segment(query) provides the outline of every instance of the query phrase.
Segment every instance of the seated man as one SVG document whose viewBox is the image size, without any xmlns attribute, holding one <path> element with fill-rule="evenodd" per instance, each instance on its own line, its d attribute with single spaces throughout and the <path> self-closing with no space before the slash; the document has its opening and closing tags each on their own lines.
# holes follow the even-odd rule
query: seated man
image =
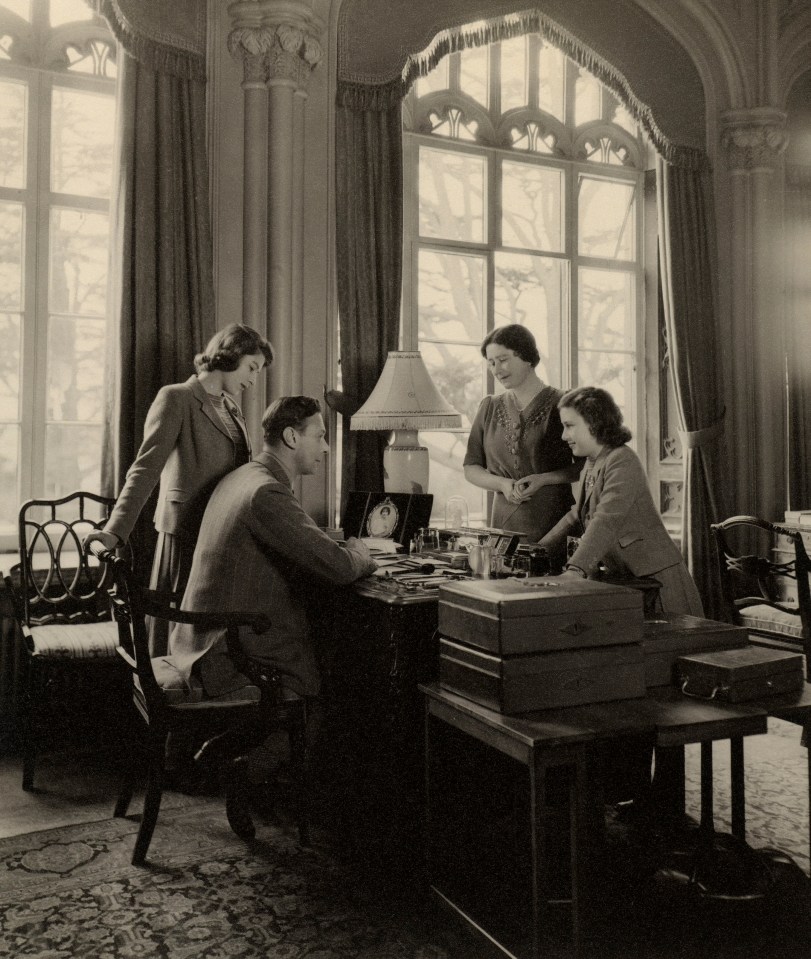
<svg viewBox="0 0 811 959">
<path fill-rule="evenodd" d="M 320 678 L 314 649 L 309 637 L 305 597 L 318 596 L 318 584 L 345 585 L 371 573 L 376 567 L 365 544 L 353 536 L 342 547 L 317 527 L 292 494 L 292 482 L 300 476 L 314 473 L 328 448 L 319 402 L 309 396 L 280 397 L 266 410 L 262 422 L 264 438 L 263 452 L 252 461 L 226 475 L 216 488 L 205 511 L 182 607 L 191 611 L 244 611 L 265 613 L 272 623 L 268 631 L 258 636 L 248 627 L 240 637 L 244 653 L 259 666 L 268 665 L 281 672 L 282 684 L 299 695 L 311 697 L 319 693 Z M 206 630 L 180 623 L 171 635 L 170 652 L 186 678 L 196 668 L 207 695 L 219 696 L 248 682 L 229 657 L 224 630 Z"/>
</svg>

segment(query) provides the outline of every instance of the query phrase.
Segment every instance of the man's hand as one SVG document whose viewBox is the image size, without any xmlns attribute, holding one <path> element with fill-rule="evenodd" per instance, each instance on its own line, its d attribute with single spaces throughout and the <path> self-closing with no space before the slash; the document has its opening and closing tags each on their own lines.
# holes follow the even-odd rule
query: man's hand
<svg viewBox="0 0 811 959">
<path fill-rule="evenodd" d="M 345 542 L 345 547 L 358 555 L 361 559 L 365 560 L 367 568 L 362 575 L 369 575 L 377 569 L 377 564 L 372 557 L 369 549 L 365 542 L 357 537 L 349 537 Z"/>
<path fill-rule="evenodd" d="M 95 542 L 101 542 L 105 549 L 112 550 L 122 544 L 120 537 L 114 533 L 101 530 L 94 530 L 85 536 L 82 542 L 82 548 L 87 553 L 90 543 Z"/>
</svg>

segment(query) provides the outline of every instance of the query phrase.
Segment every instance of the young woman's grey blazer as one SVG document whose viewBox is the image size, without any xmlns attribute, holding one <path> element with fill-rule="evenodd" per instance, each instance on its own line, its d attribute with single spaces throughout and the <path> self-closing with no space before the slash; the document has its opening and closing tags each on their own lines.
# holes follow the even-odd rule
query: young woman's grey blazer
<svg viewBox="0 0 811 959">
<path fill-rule="evenodd" d="M 601 561 L 613 572 L 629 572 L 636 576 L 647 576 L 682 562 L 681 554 L 664 527 L 650 493 L 645 472 L 636 454 L 627 445 L 605 450 L 597 459 L 593 467 L 594 485 L 588 492 L 581 486 L 577 504 L 540 542 L 556 542 L 570 533 L 576 535 L 582 531 L 581 518 L 588 514 L 591 518 L 570 563 L 593 575 Z"/>
<path fill-rule="evenodd" d="M 142 442 L 106 528 L 127 540 L 143 507 L 156 485 L 160 483 L 159 497 L 154 519 L 156 530 L 195 540 L 207 502 L 218 481 L 237 466 L 235 445 L 197 376 L 193 375 L 184 383 L 166 386 L 159 391 L 147 415 Z"/>
</svg>

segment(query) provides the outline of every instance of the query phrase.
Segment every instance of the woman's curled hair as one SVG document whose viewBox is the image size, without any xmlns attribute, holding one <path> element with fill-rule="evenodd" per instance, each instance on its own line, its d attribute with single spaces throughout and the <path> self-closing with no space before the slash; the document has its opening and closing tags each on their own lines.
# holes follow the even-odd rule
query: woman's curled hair
<svg viewBox="0 0 811 959">
<path fill-rule="evenodd" d="M 540 363 L 540 356 L 534 336 L 527 328 L 519 324 L 510 324 L 500 327 L 496 327 L 487 334 L 482 343 L 480 349 L 481 355 L 486 358 L 487 356 L 486 350 L 488 345 L 495 344 L 511 350 L 522 360 L 528 363 L 534 368 Z"/>
<path fill-rule="evenodd" d="M 633 433 L 623 424 L 623 415 L 610 393 L 600 387 L 585 386 L 575 388 L 565 393 L 558 402 L 558 409 L 569 408 L 579 414 L 586 423 L 597 442 L 610 447 L 618 447 L 630 441 Z"/>
<path fill-rule="evenodd" d="M 207 344 L 204 351 L 195 357 L 194 364 L 197 372 L 219 370 L 225 372 L 232 372 L 237 369 L 242 358 L 248 355 L 262 354 L 266 366 L 270 366 L 274 358 L 274 353 L 270 342 L 253 329 L 245 325 L 233 323 L 225 327 L 214 335 Z"/>
</svg>

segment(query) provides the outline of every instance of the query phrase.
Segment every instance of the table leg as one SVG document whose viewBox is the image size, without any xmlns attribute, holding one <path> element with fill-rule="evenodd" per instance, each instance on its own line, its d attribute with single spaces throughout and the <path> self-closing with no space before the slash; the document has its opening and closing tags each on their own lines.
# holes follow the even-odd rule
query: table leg
<svg viewBox="0 0 811 959">
<path fill-rule="evenodd" d="M 730 737 L 731 790 L 731 830 L 733 835 L 744 842 L 746 836 L 744 744 L 743 737 Z"/>
<path fill-rule="evenodd" d="M 541 959 L 541 931 L 546 927 L 545 918 L 547 914 L 547 885 L 545 881 L 546 857 L 546 763 L 536 755 L 535 760 L 530 767 L 530 802 L 532 885 L 532 912 L 533 916 L 532 947 L 533 959 Z"/>
<path fill-rule="evenodd" d="M 714 834 L 713 810 L 713 770 L 712 741 L 702 741 L 700 745 L 700 786 L 701 802 L 700 829 L 705 838 Z"/>
</svg>

